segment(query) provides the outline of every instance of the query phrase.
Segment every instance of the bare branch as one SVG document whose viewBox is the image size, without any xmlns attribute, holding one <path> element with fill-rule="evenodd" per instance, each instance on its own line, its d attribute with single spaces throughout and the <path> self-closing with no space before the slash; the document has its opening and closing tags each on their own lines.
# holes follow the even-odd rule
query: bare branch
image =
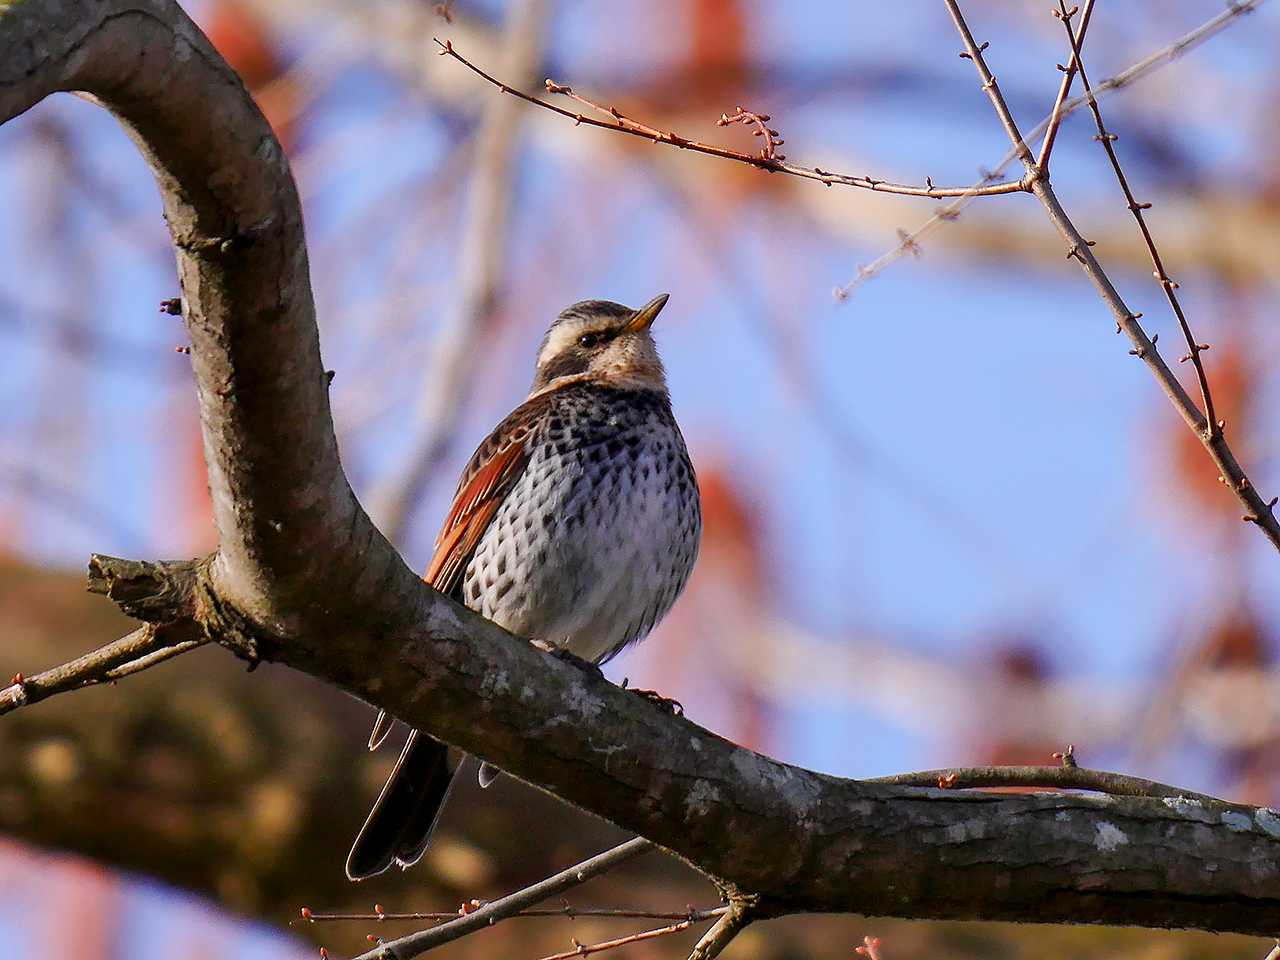
<svg viewBox="0 0 1280 960">
<path fill-rule="evenodd" d="M 206 642 L 204 637 L 177 639 L 190 632 L 179 628 L 167 628 L 146 624 L 120 639 L 76 659 L 33 676 L 15 675 L 10 685 L 0 690 L 0 716 L 21 707 L 32 705 L 57 694 L 119 679 L 195 648 Z"/>
<path fill-rule="evenodd" d="M 1189 351 L 1181 360 L 1192 360 L 1200 389 L 1208 435 L 1207 440 L 1211 442 L 1222 429 L 1217 420 L 1206 372 L 1200 354 L 1210 346 L 1200 343 L 1193 334 L 1176 292 L 1179 285 L 1169 277 L 1143 213 L 1151 204 L 1137 202 L 1120 164 L 1114 143 L 1118 137 L 1106 129 L 1097 100 L 1094 96 L 1084 66 L 1081 53 L 1083 36 L 1077 37 L 1070 23 L 1070 18 L 1064 15 L 1062 19 L 1072 51 L 1072 62 L 1077 65 L 1098 133 L 1095 139 L 1102 144 L 1126 200 L 1127 206 L 1136 220 L 1151 260 L 1155 277 L 1160 284 L 1177 319 Z M 1059 0 L 1060 7 L 1065 14 L 1065 4 Z"/>
<path fill-rule="evenodd" d="M 979 47 L 969 30 L 956 0 L 943 0 L 966 46 L 965 58 L 972 60 L 988 95 L 1030 177 L 1032 191 L 1044 206 L 1050 219 L 1068 244 L 1068 258 L 1077 259 L 1115 318 L 1118 330 L 1123 330 L 1134 346 L 1129 352 L 1143 361 L 1151 369 L 1163 391 L 1206 449 L 1219 470 L 1224 482 L 1248 512 L 1241 519 L 1259 526 L 1275 547 L 1280 551 L 1280 522 L 1273 511 L 1278 499 L 1263 501 L 1226 442 L 1220 425 L 1212 423 L 1200 412 L 1157 350 L 1154 339 L 1149 337 L 1138 321 L 1140 317 L 1128 308 L 1091 250 L 1092 244 L 1082 237 L 1060 203 L 1047 178 L 1041 176 L 1022 138 L 982 54 L 985 44 Z M 1156 275 L 1172 299 L 1172 283 L 1159 267 Z M 1190 332 L 1178 306 L 1176 310 L 1188 339 Z M 1096 96 L 1090 89 L 1084 97 L 1096 108 Z M 1207 392 L 1207 381 L 1202 380 L 1202 385 Z M 1154 245 L 1148 247 L 1154 255 Z"/>
<path fill-rule="evenodd" d="M 1229 4 L 1226 10 L 1098 85 L 1093 90 L 1094 99 L 1118 90 L 1175 60 L 1184 53 L 1220 32 L 1235 19 L 1253 11 L 1266 0 L 1245 0 Z M 946 223 L 956 220 L 965 207 L 979 194 L 967 192 L 944 206 L 913 231 L 900 231 L 900 242 L 866 266 L 860 267 L 854 279 L 834 291 L 838 300 L 846 300 L 855 289 L 909 253 L 919 253 L 920 241 Z M 1018 158 L 1017 148 L 1013 148 L 973 186 L 977 188 L 1001 176 L 1008 165 Z M 1078 96 L 1055 108 L 1059 121 L 1086 104 L 1090 98 Z M 1029 132 L 1028 137 L 1032 139 L 1047 131 L 1055 115 L 1052 111 Z"/>
<path fill-rule="evenodd" d="M 386 942 L 360 956 L 355 960 L 406 960 L 519 913 L 529 907 L 557 895 L 640 855 L 654 849 L 654 844 L 644 838 L 636 837 L 530 886 L 497 900 L 484 904 L 463 916 L 431 928 Z"/>
<path fill-rule="evenodd" d="M 1073 789 L 1094 791 L 1114 796 L 1180 798 L 1202 802 L 1223 802 L 1216 798 L 1154 781 L 1120 774 L 1074 766 L 989 766 L 966 768 L 950 768 L 872 778 L 863 782 L 904 786 L 963 789 L 1005 787 L 1043 787 L 1058 790 Z"/>
<path fill-rule="evenodd" d="M 664 131 L 627 117 L 615 108 L 598 103 L 574 91 L 571 87 L 547 79 L 546 88 L 550 93 L 569 97 L 607 116 L 607 121 L 566 110 L 547 101 L 516 89 L 490 75 L 457 52 L 450 42 L 437 40 L 441 55 L 450 56 L 503 92 L 572 120 L 577 125 L 587 125 L 639 137 L 654 142 L 746 164 L 760 169 L 819 181 L 828 186 L 841 185 L 894 194 L 938 198 L 978 195 L 988 196 L 1027 192 L 1027 182 L 1020 180 L 985 184 L 977 188 L 961 187 L 935 187 L 930 180 L 923 186 L 899 184 L 867 176 L 843 174 L 797 165 L 767 154 L 754 155 L 689 139 L 669 131 Z"/>
<path fill-rule="evenodd" d="M 667 926 L 644 931 L 593 944 L 583 944 L 572 938 L 573 947 L 569 950 L 542 958 L 542 960 L 571 960 L 576 957 L 581 957 L 614 949 L 631 944 L 661 937 L 684 931 L 692 925 L 692 921 L 687 919 Z"/>
<path fill-rule="evenodd" d="M 988 97 L 1013 146 L 1016 157 L 1022 160 L 1034 177 L 1038 172 L 1034 157 L 1024 141 L 1016 123 L 994 76 L 986 64 L 981 52 L 989 46 L 988 42 L 977 43 L 965 23 L 956 0 L 943 0 L 967 48 L 958 56 L 972 61 L 982 81 L 981 89 Z"/>
<path fill-rule="evenodd" d="M 694 947 L 689 956 L 689 960 L 714 960 L 737 935 L 750 924 L 754 902 L 746 899 L 733 899 L 727 911 L 704 935 Z"/>
<path fill-rule="evenodd" d="M 1069 93 L 1075 76 L 1078 71 L 1079 60 L 1077 51 L 1073 49 L 1071 58 L 1065 68 L 1060 66 L 1064 74 L 1054 106 L 1051 112 L 1041 149 L 1036 161 L 1037 167 L 1047 176 L 1049 160 L 1056 136 L 1063 116 L 1063 105 Z M 1085 0 L 1079 34 L 1079 43 L 1082 45 L 1088 29 L 1094 5 L 1094 0 Z M 1070 19 L 1079 8 L 1073 8 L 1069 13 L 1063 4 L 1059 10 L 1054 12 L 1067 26 L 1070 31 Z"/>
<path fill-rule="evenodd" d="M 724 906 L 712 908 L 688 909 L 681 911 L 655 911 L 620 908 L 579 908 L 566 904 L 558 908 L 525 909 L 510 915 L 504 919 L 532 918 L 601 919 L 625 919 L 690 920 L 694 922 L 717 918 L 730 908 Z M 381 922 L 406 921 L 450 921 L 469 914 L 489 902 L 472 900 L 466 907 L 465 911 L 393 913 L 377 910 L 367 913 L 316 913 L 305 907 L 301 909 L 301 920 L 312 923 L 353 921 L 357 920 Z"/>
</svg>

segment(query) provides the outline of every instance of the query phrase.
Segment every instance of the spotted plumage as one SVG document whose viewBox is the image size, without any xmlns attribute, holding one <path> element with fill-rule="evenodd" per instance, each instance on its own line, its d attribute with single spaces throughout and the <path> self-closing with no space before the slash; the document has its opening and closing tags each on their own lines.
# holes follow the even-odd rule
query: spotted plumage
<svg viewBox="0 0 1280 960">
<path fill-rule="evenodd" d="M 513 633 L 600 664 L 645 636 L 670 608 L 688 580 L 697 552 L 702 525 L 696 477 L 671 409 L 663 369 L 648 328 L 667 300 L 664 295 L 637 311 L 609 301 L 583 301 L 564 310 L 543 339 L 530 396 L 482 442 L 465 469 L 424 579 Z M 414 731 L 350 854 L 346 872 L 354 880 L 380 873 L 394 863 L 407 867 L 422 855 L 456 767 L 441 743 Z M 387 727 L 381 715 L 370 744 L 375 745 Z"/>
</svg>

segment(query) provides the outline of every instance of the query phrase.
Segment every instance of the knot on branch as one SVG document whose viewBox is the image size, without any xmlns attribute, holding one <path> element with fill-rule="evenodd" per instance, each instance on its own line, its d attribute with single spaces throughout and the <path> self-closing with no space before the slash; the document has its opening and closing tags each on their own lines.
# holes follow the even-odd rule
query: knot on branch
<svg viewBox="0 0 1280 960">
<path fill-rule="evenodd" d="M 128 560 L 93 553 L 88 564 L 88 591 L 111 599 L 128 616 L 153 624 L 164 624 L 186 619 L 196 619 L 196 584 L 201 577 L 204 560 L 156 562 Z"/>
<path fill-rule="evenodd" d="M 111 599 L 128 616 L 158 626 L 182 626 L 207 639 L 218 643 L 249 662 L 252 670 L 262 658 L 260 634 L 244 615 L 223 600 L 213 586 L 210 575 L 213 557 L 182 561 L 139 561 L 92 554 L 88 566 L 88 591 Z"/>
</svg>

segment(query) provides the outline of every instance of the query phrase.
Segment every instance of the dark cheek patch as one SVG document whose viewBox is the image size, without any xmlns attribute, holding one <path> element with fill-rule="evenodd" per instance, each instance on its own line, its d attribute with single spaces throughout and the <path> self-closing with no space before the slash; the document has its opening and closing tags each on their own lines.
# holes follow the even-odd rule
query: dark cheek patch
<svg viewBox="0 0 1280 960">
<path fill-rule="evenodd" d="M 541 385 L 545 385 L 559 378 L 582 373 L 587 370 L 589 359 L 586 354 L 574 350 L 559 355 L 549 360 L 539 371 L 539 381 Z"/>
</svg>

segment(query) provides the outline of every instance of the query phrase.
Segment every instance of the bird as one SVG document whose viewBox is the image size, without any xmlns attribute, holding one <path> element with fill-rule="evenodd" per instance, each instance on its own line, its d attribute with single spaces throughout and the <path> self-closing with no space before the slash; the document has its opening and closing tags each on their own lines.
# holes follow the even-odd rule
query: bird
<svg viewBox="0 0 1280 960">
<path fill-rule="evenodd" d="M 586 300 L 568 306 L 552 321 L 541 343 L 528 396 L 477 448 L 463 472 L 423 579 L 432 587 L 545 650 L 598 667 L 646 636 L 671 608 L 688 581 L 698 553 L 702 520 L 696 475 L 672 409 L 663 366 L 650 327 L 669 299 L 662 293 L 637 310 L 608 300 Z M 461 760 L 460 754 L 422 731 L 413 730 L 350 852 L 345 868 L 349 880 L 368 879 L 396 865 L 407 869 L 423 856 Z M 375 749 L 392 725 L 385 713 L 379 713 L 369 746 Z M 481 785 L 497 774 L 482 763 Z"/>
</svg>

